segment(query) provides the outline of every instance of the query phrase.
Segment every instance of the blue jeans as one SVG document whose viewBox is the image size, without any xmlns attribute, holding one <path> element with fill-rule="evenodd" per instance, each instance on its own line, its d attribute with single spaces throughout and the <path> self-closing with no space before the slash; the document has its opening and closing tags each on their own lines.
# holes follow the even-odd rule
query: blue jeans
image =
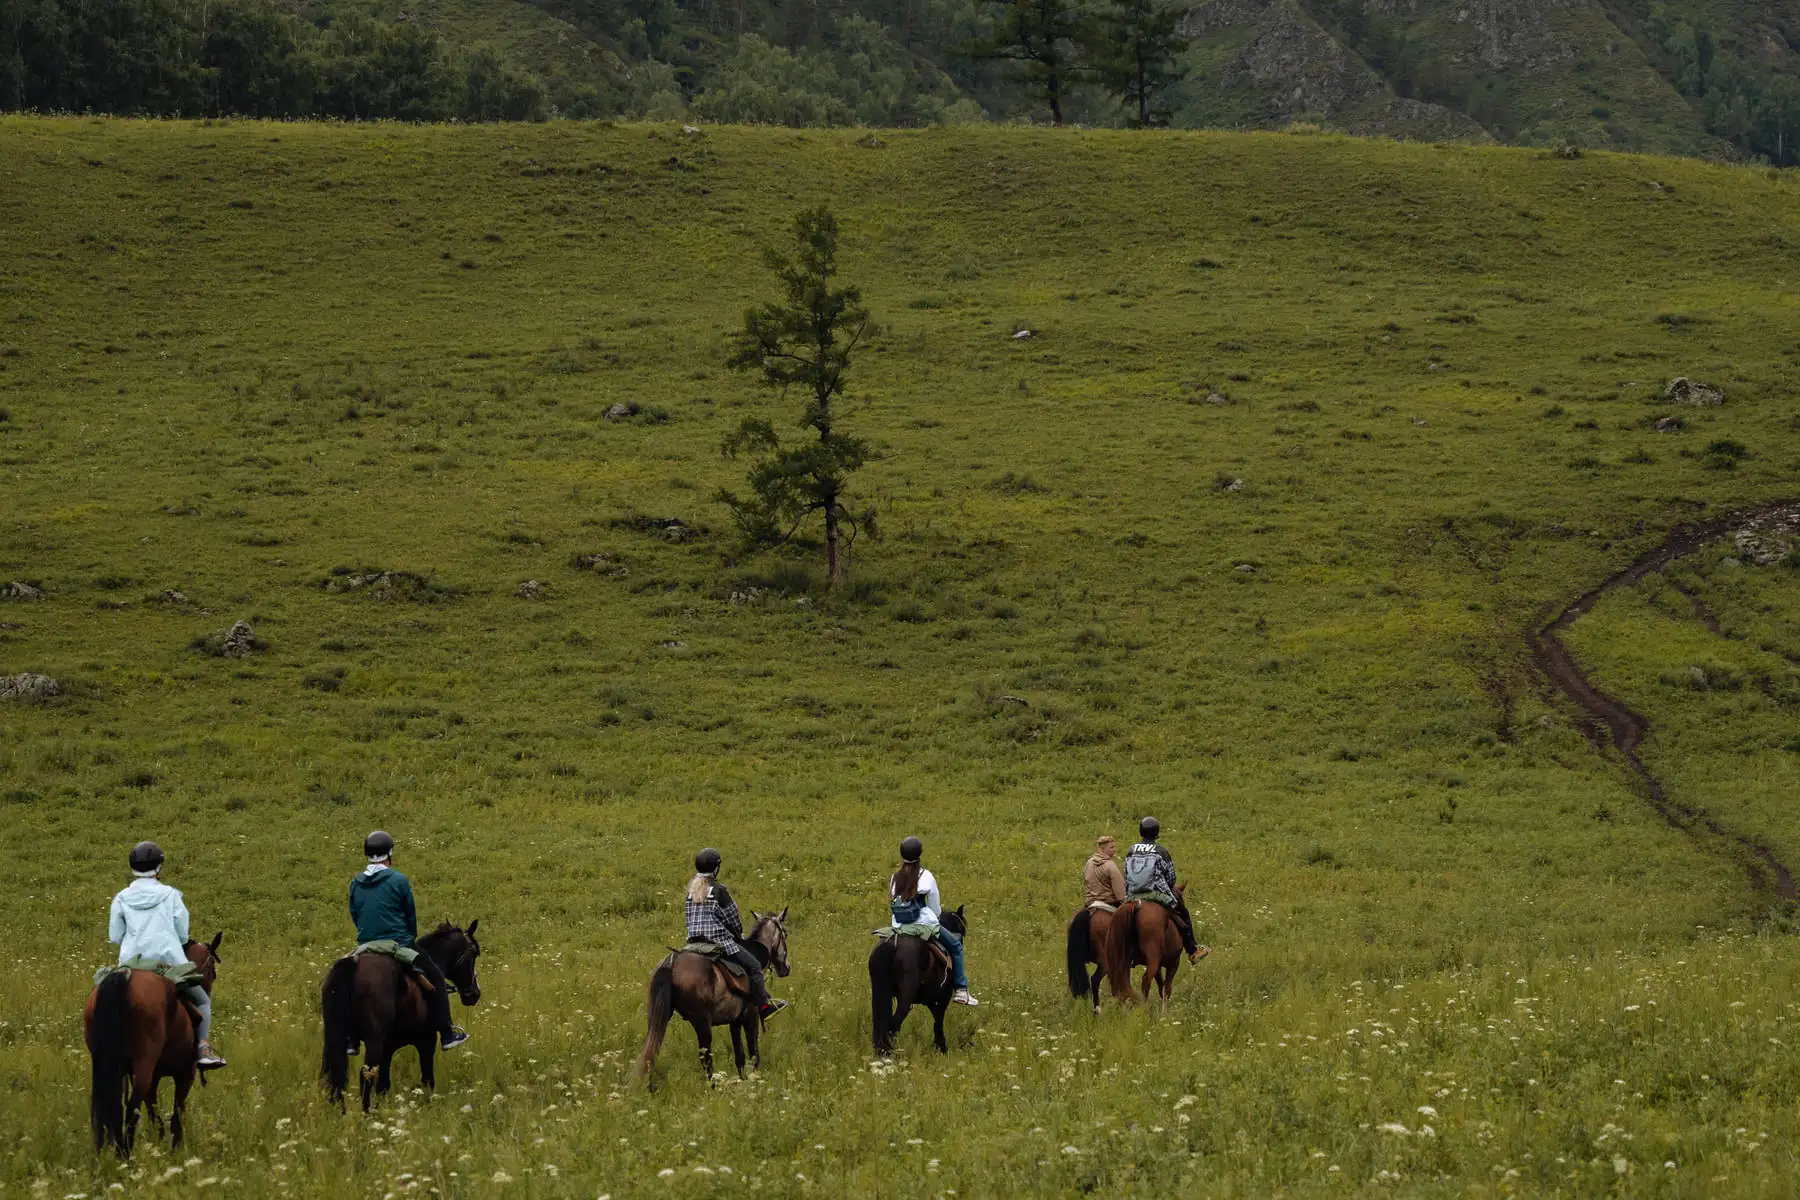
<svg viewBox="0 0 1800 1200">
<path fill-rule="evenodd" d="M 937 932 L 936 939 L 950 955 L 952 964 L 952 986 L 956 988 L 968 988 L 968 982 L 961 939 L 949 930 L 940 926 Z"/>
</svg>

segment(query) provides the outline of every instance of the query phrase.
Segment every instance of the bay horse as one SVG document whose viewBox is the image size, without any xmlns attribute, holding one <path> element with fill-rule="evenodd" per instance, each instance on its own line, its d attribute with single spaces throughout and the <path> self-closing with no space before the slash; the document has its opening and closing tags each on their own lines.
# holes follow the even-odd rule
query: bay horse
<svg viewBox="0 0 1800 1200">
<path fill-rule="evenodd" d="M 1070 992 L 1074 998 L 1091 997 L 1093 1012 L 1100 1010 L 1101 982 L 1106 977 L 1105 954 L 1106 939 L 1116 912 L 1085 906 L 1073 916 L 1068 926 L 1067 961 Z M 1090 978 L 1086 967 L 1091 963 L 1094 969 Z"/>
<path fill-rule="evenodd" d="M 1128 900 L 1113 914 L 1104 949 L 1107 975 L 1115 997 L 1124 1002 L 1133 1002 L 1131 969 L 1142 964 L 1147 968 L 1142 983 L 1142 999 L 1148 1001 L 1153 981 L 1159 991 L 1159 1011 L 1166 1013 L 1174 980 L 1183 952 L 1180 931 L 1169 908 L 1155 901 Z M 1177 900 L 1184 894 L 1186 884 L 1177 884 L 1175 890 Z"/>
<path fill-rule="evenodd" d="M 934 1015 L 933 1045 L 941 1053 L 948 1053 L 943 1023 L 954 991 L 948 957 L 934 950 L 925 939 L 909 936 L 882 938 L 870 954 L 868 966 L 871 983 L 873 1046 L 877 1056 L 891 1055 L 898 1031 L 914 1003 L 924 1004 Z M 955 910 L 941 913 L 939 919 L 945 928 L 959 937 L 965 936 L 967 927 L 964 905 Z"/>
<path fill-rule="evenodd" d="M 174 1097 L 168 1129 L 173 1150 L 183 1142 L 183 1115 L 187 1097 L 198 1073 L 195 1019 L 170 980 L 152 971 L 132 970 L 107 974 L 88 997 L 83 1016 L 84 1036 L 92 1061 L 90 1117 L 96 1153 L 110 1142 L 120 1158 L 128 1158 L 134 1143 L 141 1105 L 161 1132 L 163 1123 L 156 1106 L 157 1091 L 164 1077 L 174 1080 Z M 210 996 L 215 979 L 222 931 L 209 943 L 188 940 L 183 948 L 187 958 L 201 972 L 202 984 Z"/>
<path fill-rule="evenodd" d="M 751 1002 L 748 980 L 736 976 L 705 954 L 678 949 L 654 970 L 648 986 L 648 1033 L 632 1073 L 642 1078 L 653 1068 L 673 1016 L 677 1013 L 692 1026 L 698 1041 L 700 1064 L 713 1085 L 712 1026 L 730 1026 L 737 1075 L 743 1079 L 746 1059 L 746 1038 L 750 1060 L 760 1069 L 761 1010 Z M 788 908 L 776 914 L 752 913 L 753 921 L 748 933 L 736 940 L 765 967 L 784 979 L 789 973 L 786 923 Z"/>
<path fill-rule="evenodd" d="M 360 1084 L 362 1111 L 369 1111 L 372 1095 L 390 1091 L 390 1066 L 396 1052 L 411 1045 L 418 1053 L 422 1086 L 435 1088 L 434 1061 L 438 1046 L 438 1031 L 431 1020 L 425 987 L 417 974 L 387 954 L 367 953 L 339 958 L 329 969 L 321 989 L 324 1032 L 320 1075 L 330 1098 L 342 1107 L 348 1083 L 348 1059 L 360 1042 L 363 1052 Z M 464 929 L 446 922 L 416 940 L 417 952 L 431 956 L 465 1006 L 476 1006 L 481 996 L 475 964 L 482 950 L 475 936 L 479 920 Z"/>
</svg>

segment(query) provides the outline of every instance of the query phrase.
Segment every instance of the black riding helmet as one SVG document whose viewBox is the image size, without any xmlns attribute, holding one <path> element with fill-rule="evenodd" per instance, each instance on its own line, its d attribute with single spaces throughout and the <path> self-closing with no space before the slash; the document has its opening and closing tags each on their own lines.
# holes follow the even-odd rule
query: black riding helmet
<svg viewBox="0 0 1800 1200">
<path fill-rule="evenodd" d="M 1146 841 L 1153 842 L 1158 838 L 1160 831 L 1160 824 L 1155 817 L 1146 816 L 1141 821 L 1139 827 L 1140 837 Z"/>
<path fill-rule="evenodd" d="M 143 841 L 134 846 L 129 854 L 129 863 L 131 871 L 139 873 L 151 872 L 161 868 L 165 860 L 164 853 L 158 845 L 151 841 Z"/>
<path fill-rule="evenodd" d="M 903 862 L 910 863 L 916 863 L 920 861 L 923 849 L 922 842 L 916 837 L 909 836 L 900 843 L 900 854 Z"/>
<path fill-rule="evenodd" d="M 395 845 L 394 840 L 387 832 L 380 830 L 372 831 L 366 838 L 364 845 L 365 856 L 372 861 L 391 857 Z"/>
<path fill-rule="evenodd" d="M 722 856 L 718 850 L 710 847 L 702 850 L 695 855 L 695 868 L 698 873 L 706 875 L 717 875 L 722 863 Z"/>
</svg>

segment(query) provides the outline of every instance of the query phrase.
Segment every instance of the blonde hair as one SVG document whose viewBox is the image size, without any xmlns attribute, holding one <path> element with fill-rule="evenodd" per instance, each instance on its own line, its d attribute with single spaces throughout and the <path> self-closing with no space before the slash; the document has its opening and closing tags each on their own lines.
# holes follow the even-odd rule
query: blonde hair
<svg viewBox="0 0 1800 1200">
<path fill-rule="evenodd" d="M 697 873 L 690 882 L 686 891 L 686 898 L 695 903 L 705 903 L 709 898 L 714 876 Z"/>
<path fill-rule="evenodd" d="M 1110 846 L 1116 846 L 1116 839 L 1111 835 L 1101 835 L 1096 841 L 1096 845 L 1097 849 L 1104 849 Z"/>
</svg>

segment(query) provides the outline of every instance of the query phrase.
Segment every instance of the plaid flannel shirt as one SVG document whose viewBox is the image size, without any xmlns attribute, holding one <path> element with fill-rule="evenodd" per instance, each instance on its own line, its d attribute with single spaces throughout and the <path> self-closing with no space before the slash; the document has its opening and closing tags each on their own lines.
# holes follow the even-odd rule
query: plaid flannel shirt
<svg viewBox="0 0 1800 1200">
<path fill-rule="evenodd" d="M 737 938 L 742 936 L 741 914 L 738 907 L 725 888 L 715 883 L 708 889 L 708 900 L 698 903 L 684 896 L 684 906 L 688 940 L 710 941 L 727 950 L 735 950 L 738 945 Z"/>
</svg>

